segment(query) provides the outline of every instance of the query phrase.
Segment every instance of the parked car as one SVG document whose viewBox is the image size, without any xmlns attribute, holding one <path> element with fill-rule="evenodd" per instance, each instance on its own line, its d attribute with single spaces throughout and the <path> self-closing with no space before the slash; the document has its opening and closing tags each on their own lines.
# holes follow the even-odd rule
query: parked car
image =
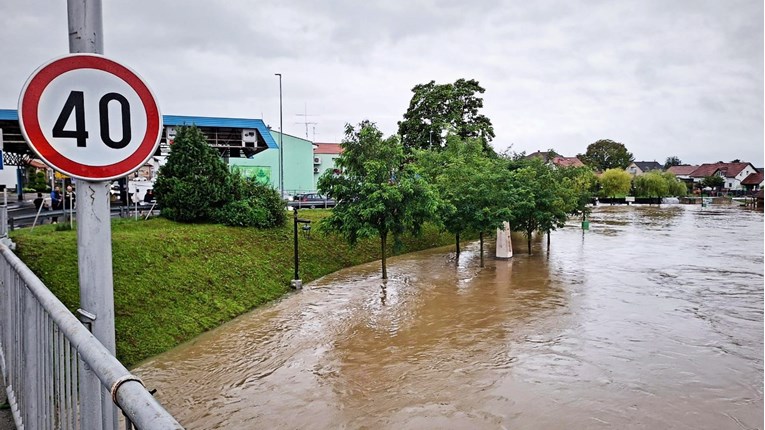
<svg viewBox="0 0 765 430">
<path fill-rule="evenodd" d="M 335 202 L 333 199 L 329 199 L 325 196 L 317 193 L 307 193 L 305 194 L 295 194 L 293 201 L 288 202 L 290 207 L 305 208 L 327 208 L 335 206 Z"/>
</svg>

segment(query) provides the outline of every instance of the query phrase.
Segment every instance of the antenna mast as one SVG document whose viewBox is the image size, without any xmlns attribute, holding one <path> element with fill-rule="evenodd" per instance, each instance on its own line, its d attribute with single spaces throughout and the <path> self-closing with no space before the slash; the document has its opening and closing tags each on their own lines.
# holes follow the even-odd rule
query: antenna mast
<svg viewBox="0 0 765 430">
<path fill-rule="evenodd" d="M 297 122 L 294 124 L 303 124 L 305 127 L 305 135 L 306 139 L 309 139 L 309 125 L 313 125 L 314 133 L 314 139 L 315 137 L 315 125 L 319 124 L 316 122 L 312 122 L 308 121 L 309 117 L 309 116 L 313 116 L 315 115 L 309 115 L 307 112 L 307 102 L 304 106 L 304 113 L 301 114 L 299 113 L 295 115 L 303 117 L 303 121 L 301 122 Z"/>
</svg>

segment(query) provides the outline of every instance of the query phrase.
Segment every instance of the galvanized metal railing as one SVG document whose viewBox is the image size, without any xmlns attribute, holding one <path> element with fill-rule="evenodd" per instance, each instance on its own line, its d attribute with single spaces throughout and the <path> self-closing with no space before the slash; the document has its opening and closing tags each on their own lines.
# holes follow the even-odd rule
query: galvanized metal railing
<svg viewBox="0 0 765 430">
<path fill-rule="evenodd" d="M 0 366 L 12 412 L 18 429 L 112 429 L 117 427 L 117 419 L 108 412 L 111 408 L 108 404 L 114 401 L 125 417 L 125 428 L 154 429 L 181 429 L 182 427 L 150 394 L 139 379 L 131 374 L 45 286 L 35 274 L 4 244 L 0 245 Z M 81 396 L 88 391 L 100 390 L 100 396 Z M 89 404 L 82 399 L 95 398 L 99 404 Z"/>
</svg>

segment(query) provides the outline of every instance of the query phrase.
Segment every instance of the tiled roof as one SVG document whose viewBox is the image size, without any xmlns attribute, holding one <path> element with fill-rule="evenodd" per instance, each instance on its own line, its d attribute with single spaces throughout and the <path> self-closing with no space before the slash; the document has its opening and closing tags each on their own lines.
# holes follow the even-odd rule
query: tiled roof
<svg viewBox="0 0 765 430">
<path fill-rule="evenodd" d="M 551 153 L 547 151 L 543 152 L 538 150 L 536 152 L 529 154 L 525 156 L 526 159 L 541 158 L 544 162 L 548 162 L 551 157 L 550 158 Z"/>
<path fill-rule="evenodd" d="M 641 171 L 646 172 L 653 170 L 663 170 L 663 166 L 657 162 L 655 161 L 637 161 L 633 163 L 641 170 Z"/>
<path fill-rule="evenodd" d="M 342 154 L 343 150 L 340 144 L 336 143 L 313 143 L 317 147 L 313 150 L 315 154 Z"/>
<path fill-rule="evenodd" d="M 757 185 L 761 183 L 762 183 L 765 178 L 765 174 L 761 173 L 757 172 L 759 173 L 753 173 L 748 176 L 743 180 L 742 179 L 741 184 L 746 185 Z"/>
<path fill-rule="evenodd" d="M 564 157 L 558 156 L 552 159 L 552 163 L 560 167 L 583 167 L 584 163 L 576 157 Z"/>
<path fill-rule="evenodd" d="M 671 166 L 666 170 L 676 176 L 681 176 L 689 175 L 700 166 L 694 165 L 679 165 L 677 166 Z"/>
<path fill-rule="evenodd" d="M 713 175 L 718 169 L 722 172 L 725 177 L 734 177 L 740 173 L 745 168 L 750 165 L 750 163 L 741 162 L 737 163 L 707 163 L 703 164 L 697 169 L 692 172 L 689 176 L 699 178 Z"/>
</svg>

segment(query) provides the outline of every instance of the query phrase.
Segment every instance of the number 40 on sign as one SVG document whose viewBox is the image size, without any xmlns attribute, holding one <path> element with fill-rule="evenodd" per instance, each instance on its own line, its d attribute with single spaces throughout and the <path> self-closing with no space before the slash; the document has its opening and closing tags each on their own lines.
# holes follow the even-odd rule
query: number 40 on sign
<svg viewBox="0 0 765 430">
<path fill-rule="evenodd" d="M 87 54 L 75 54 L 50 61 L 39 68 L 30 76 L 22 90 L 19 101 L 19 121 L 22 132 L 31 148 L 42 160 L 55 169 L 75 178 L 92 181 L 101 181 L 119 178 L 137 170 L 155 153 L 162 133 L 162 119 L 156 99 L 146 83 L 134 72 L 125 66 L 99 55 Z"/>
</svg>

